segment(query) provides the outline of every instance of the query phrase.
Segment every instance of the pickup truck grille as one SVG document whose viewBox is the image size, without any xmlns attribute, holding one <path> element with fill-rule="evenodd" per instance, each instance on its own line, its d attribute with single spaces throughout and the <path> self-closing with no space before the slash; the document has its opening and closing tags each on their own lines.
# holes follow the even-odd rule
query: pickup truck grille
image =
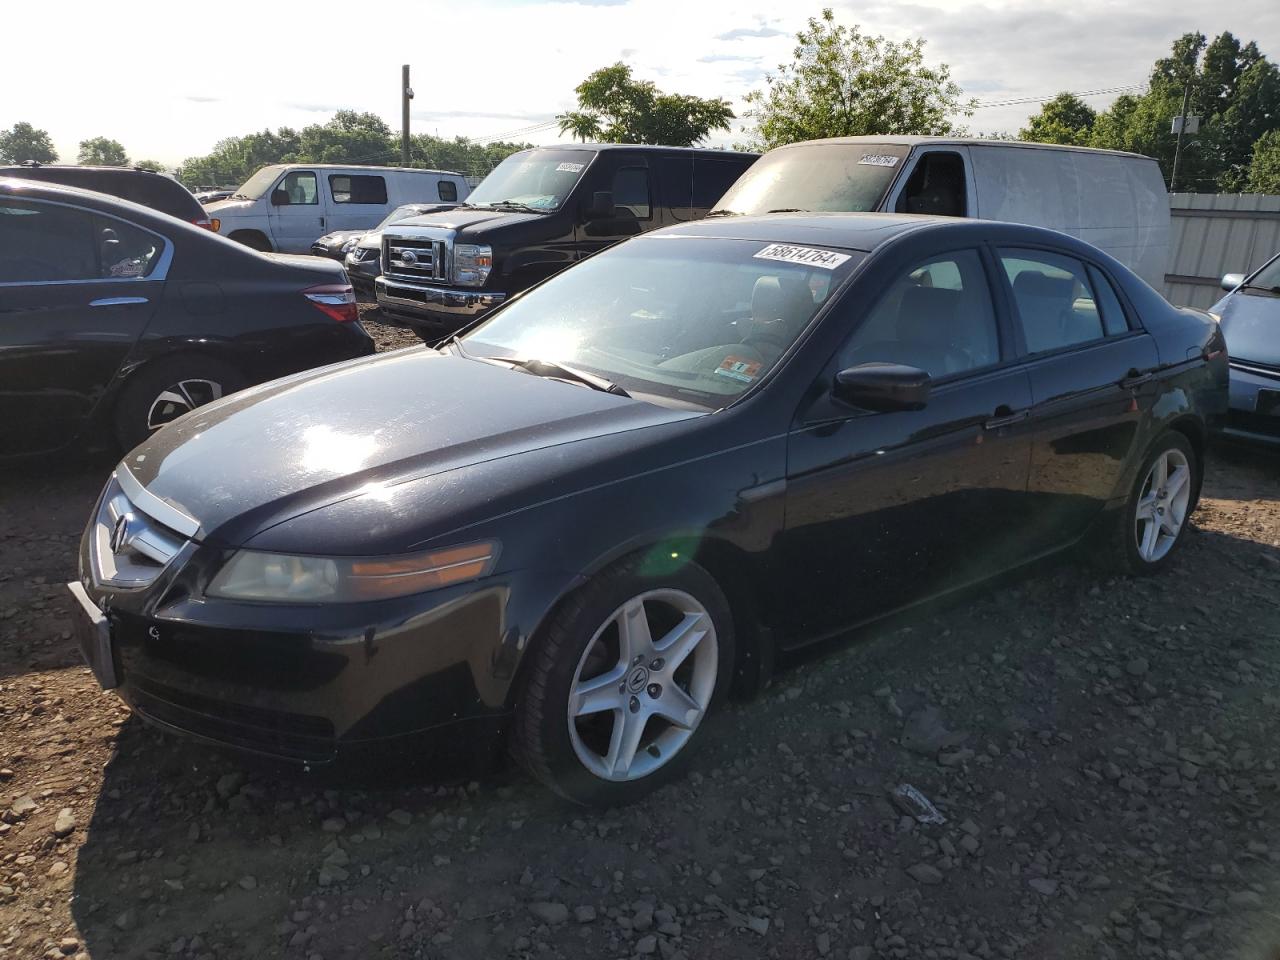
<svg viewBox="0 0 1280 960">
<path fill-rule="evenodd" d="M 413 238 L 389 237 L 384 235 L 383 246 L 384 273 L 389 276 L 409 280 L 447 280 L 445 265 L 445 241 Z"/>
</svg>

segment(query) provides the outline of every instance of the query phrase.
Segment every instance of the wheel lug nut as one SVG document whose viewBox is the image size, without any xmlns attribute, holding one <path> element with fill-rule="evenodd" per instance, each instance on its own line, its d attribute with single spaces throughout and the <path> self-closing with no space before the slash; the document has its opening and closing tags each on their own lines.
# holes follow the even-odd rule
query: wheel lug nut
<svg viewBox="0 0 1280 960">
<path fill-rule="evenodd" d="M 626 682 L 620 684 L 618 689 L 621 694 L 626 694 Z"/>
<path fill-rule="evenodd" d="M 643 662 L 643 656 L 637 656 L 632 660 L 632 665 L 637 665 Z"/>
<path fill-rule="evenodd" d="M 657 671 L 662 669 L 664 665 L 664 660 L 661 658 L 655 658 L 650 664 L 650 670 Z"/>
<path fill-rule="evenodd" d="M 661 696 L 662 688 L 658 683 L 652 683 L 647 686 L 647 691 L 650 696 L 655 699 Z"/>
<path fill-rule="evenodd" d="M 640 702 L 639 698 L 633 695 L 630 699 L 629 704 L 629 708 L 632 713 L 638 712 L 640 708 Z"/>
</svg>

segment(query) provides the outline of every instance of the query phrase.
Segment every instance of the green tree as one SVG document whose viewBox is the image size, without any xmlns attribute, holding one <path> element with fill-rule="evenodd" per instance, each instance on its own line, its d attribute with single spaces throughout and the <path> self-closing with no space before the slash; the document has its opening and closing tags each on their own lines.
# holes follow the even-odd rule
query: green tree
<svg viewBox="0 0 1280 960">
<path fill-rule="evenodd" d="M 18 122 L 7 130 L 0 130 L 0 162 L 13 163 L 24 163 L 34 161 L 40 163 L 52 163 L 57 161 L 58 157 L 47 131 L 35 128 L 28 122 Z"/>
<path fill-rule="evenodd" d="M 375 113 L 340 110 L 326 124 L 313 124 L 302 129 L 299 138 L 298 159 L 304 162 L 327 163 L 350 163 L 386 165 L 399 157 L 399 149 L 393 138 L 391 128 Z"/>
<path fill-rule="evenodd" d="M 466 176 L 482 178 L 503 159 L 512 153 L 530 148 L 532 144 L 500 141 L 483 145 L 477 144 L 464 137 L 448 139 L 422 134 L 411 137 L 411 161 L 414 166 L 426 167 L 460 172 Z"/>
<path fill-rule="evenodd" d="M 1250 193 L 1280 194 L 1280 128 L 1269 131 L 1261 136 L 1254 144 L 1245 188 Z"/>
<path fill-rule="evenodd" d="M 286 126 L 275 131 L 265 130 L 243 136 L 226 138 L 216 143 L 212 152 L 204 156 L 187 158 L 178 171 L 179 179 L 189 187 L 204 186 L 238 186 L 262 166 L 296 160 L 300 149 L 300 138 L 298 132 Z"/>
<path fill-rule="evenodd" d="M 579 109 L 559 116 L 561 134 L 569 132 L 582 139 L 600 139 L 611 142 L 690 146 L 702 141 L 714 130 L 727 130 L 735 116 L 725 99 L 704 99 L 689 95 L 661 93 L 652 82 L 633 79 L 631 67 L 619 62 L 594 72 L 575 88 Z"/>
<path fill-rule="evenodd" d="M 746 98 L 753 108 L 747 113 L 756 123 L 749 145 L 758 148 L 769 148 L 796 141 L 835 136 L 891 134 L 947 134 L 955 131 L 951 116 L 971 116 L 975 101 L 961 101 L 962 89 L 952 81 L 948 65 L 928 66 L 924 60 L 924 40 L 911 38 L 900 43 L 862 33 L 860 27 L 837 24 L 832 9 L 826 8 L 820 18 L 809 18 L 808 27 L 797 34 L 792 63 L 780 65 L 776 74 L 766 76 L 767 88 L 751 92 Z"/>
<path fill-rule="evenodd" d="M 1076 95 L 1065 91 L 1044 104 L 1039 111 L 1030 118 L 1027 126 L 1018 132 L 1018 139 L 1034 142 L 1073 145 L 1085 145 L 1089 143 L 1097 117 L 1096 111 Z"/>
<path fill-rule="evenodd" d="M 129 166 L 129 159 L 124 147 L 118 141 L 100 136 L 81 141 L 79 145 L 78 163 L 84 165 Z"/>
<path fill-rule="evenodd" d="M 164 172 L 167 168 L 158 161 L 149 160 L 136 161 L 135 166 L 139 169 L 155 172 Z"/>
</svg>

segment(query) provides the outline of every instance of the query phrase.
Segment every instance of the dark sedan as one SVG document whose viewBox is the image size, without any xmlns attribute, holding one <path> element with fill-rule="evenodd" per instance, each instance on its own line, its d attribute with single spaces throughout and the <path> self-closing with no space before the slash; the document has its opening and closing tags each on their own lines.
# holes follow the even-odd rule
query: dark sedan
<svg viewBox="0 0 1280 960">
<path fill-rule="evenodd" d="M 1280 253 L 1250 275 L 1230 274 L 1223 278 L 1223 287 L 1231 292 L 1210 309 L 1220 320 L 1230 353 L 1231 378 L 1229 414 L 1222 434 L 1235 439 L 1280 445 Z"/>
<path fill-rule="evenodd" d="M 608 804 L 630 800 L 674 774 L 696 744 L 705 717 L 731 689 L 758 689 L 777 655 L 962 588 L 1095 536 L 1117 570 L 1151 573 L 1174 556 L 1199 493 L 1206 431 L 1226 407 L 1227 364 L 1218 328 L 1205 314 L 1174 309 L 1109 256 L 1068 237 L 1026 226 L 886 215 L 821 215 L 710 220 L 657 231 L 603 252 L 532 289 L 438 349 L 416 348 L 243 392 L 175 423 L 123 460 L 103 494 L 83 538 L 78 582 L 79 640 L 98 677 L 153 722 L 218 742 L 312 764 L 412 741 L 419 759 L 460 747 L 482 756 L 504 737 L 534 775 L 573 801 Z"/>
<path fill-rule="evenodd" d="M 0 179 L 0 457 L 50 452 L 71 446 L 136 445 L 153 431 L 195 407 L 252 384 L 317 366 L 373 353 L 374 344 L 358 322 L 354 295 L 339 265 L 313 258 L 265 255 L 151 209 L 94 192 L 26 180 Z"/>
</svg>

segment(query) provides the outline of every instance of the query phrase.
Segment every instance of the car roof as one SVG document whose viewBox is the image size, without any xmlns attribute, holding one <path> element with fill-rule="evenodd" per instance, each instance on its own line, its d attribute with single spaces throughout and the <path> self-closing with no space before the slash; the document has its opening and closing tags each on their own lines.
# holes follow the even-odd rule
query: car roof
<svg viewBox="0 0 1280 960">
<path fill-rule="evenodd" d="M 891 145 L 912 147 L 922 145 L 946 145 L 1011 148 L 1037 150 L 1064 151 L 1136 158 L 1155 162 L 1152 158 L 1137 153 L 1096 148 L 1035 142 L 951 136 L 897 135 L 863 136 L 840 137 L 803 141 L 779 146 L 774 150 L 785 150 L 817 144 L 848 145 L 852 146 Z"/>
<path fill-rule="evenodd" d="M 998 236 L 1003 241 L 1041 242 L 1069 248 L 1078 242 L 1067 235 L 1041 227 L 977 219 L 888 213 L 815 213 L 712 217 L 659 229 L 644 235 L 651 237 L 700 237 L 833 247 L 869 252 L 905 234 L 924 231 L 948 231 L 967 243 Z"/>
<path fill-rule="evenodd" d="M 418 168 L 395 166 L 387 166 L 360 164 L 314 163 L 290 162 L 284 163 L 267 164 L 257 169 L 295 169 L 318 170 L 351 170 L 377 172 L 392 172 L 431 175 L 445 175 L 463 178 L 463 174 L 457 171 L 429 168 Z"/>
<path fill-rule="evenodd" d="M 712 157 L 759 157 L 758 153 L 719 149 L 708 147 L 685 147 L 643 144 L 591 143 L 572 143 L 550 144 L 533 147 L 521 152 L 531 152 L 539 150 L 573 150 L 597 152 L 606 152 L 622 150 L 631 151 L 701 155 Z"/>
<path fill-rule="evenodd" d="M 0 195 L 17 199 L 26 198 L 55 201 L 93 208 L 109 214 L 134 219 L 147 219 L 153 221 L 159 218 L 167 218 L 186 225 L 186 221 L 151 207 L 109 194 L 49 181 L 4 176 L 0 171 Z"/>
</svg>

